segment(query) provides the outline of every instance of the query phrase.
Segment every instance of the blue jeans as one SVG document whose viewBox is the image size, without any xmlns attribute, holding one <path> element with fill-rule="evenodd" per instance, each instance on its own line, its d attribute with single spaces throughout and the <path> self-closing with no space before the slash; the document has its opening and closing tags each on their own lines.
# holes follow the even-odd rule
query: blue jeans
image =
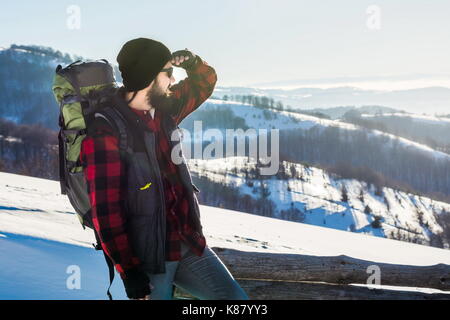
<svg viewBox="0 0 450 320">
<path fill-rule="evenodd" d="M 154 288 L 153 289 L 150 298 L 153 300 L 171 300 L 173 295 L 173 284 L 194 296 L 202 300 L 248 300 L 249 298 L 233 277 L 226 267 L 215 253 L 207 245 L 202 256 L 200 257 L 191 252 L 186 244 L 182 240 L 181 245 L 181 253 L 182 257 L 180 261 L 166 261 L 166 272 L 163 274 L 149 274 L 150 281 Z"/>
</svg>

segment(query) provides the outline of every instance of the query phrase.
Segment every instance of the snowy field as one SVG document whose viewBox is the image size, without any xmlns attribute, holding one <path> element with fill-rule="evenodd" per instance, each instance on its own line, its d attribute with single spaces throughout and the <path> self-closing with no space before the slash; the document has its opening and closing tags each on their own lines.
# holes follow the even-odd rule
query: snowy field
<svg viewBox="0 0 450 320">
<path fill-rule="evenodd" d="M 92 232 L 82 229 L 67 199 L 59 194 L 59 182 L 10 174 L 0 173 L 0 257 L 0 299 L 107 299 L 105 294 L 108 283 L 108 272 L 102 253 L 95 251 L 91 245 L 94 241 Z M 295 253 L 322 256 L 332 256 L 344 254 L 352 257 L 379 262 L 417 265 L 450 264 L 450 251 L 376 237 L 252 215 L 244 213 L 205 206 L 201 206 L 202 221 L 209 246 L 214 247 L 224 247 L 247 251 Z M 71 266 L 78 266 L 81 273 L 81 289 L 68 289 L 67 282 Z M 121 281 L 117 275 L 111 292 L 116 299 L 126 299 Z"/>
</svg>

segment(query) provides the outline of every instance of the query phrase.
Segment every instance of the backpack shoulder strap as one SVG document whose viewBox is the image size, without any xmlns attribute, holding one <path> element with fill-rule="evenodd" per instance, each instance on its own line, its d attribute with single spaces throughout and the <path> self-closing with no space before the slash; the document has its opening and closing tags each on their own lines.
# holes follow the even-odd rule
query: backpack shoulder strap
<svg viewBox="0 0 450 320">
<path fill-rule="evenodd" d="M 106 107 L 99 111 L 95 112 L 94 117 L 93 123 L 89 126 L 88 133 L 92 136 L 98 128 L 107 126 L 106 127 L 110 128 L 117 137 L 119 141 L 119 149 L 123 152 L 130 152 L 132 143 L 132 135 L 128 131 L 127 125 L 124 118 L 121 115 L 114 107 Z"/>
<path fill-rule="evenodd" d="M 114 108 L 109 107 L 111 108 L 106 108 L 103 110 L 105 115 L 112 121 L 118 134 L 120 145 L 120 149 L 124 151 L 128 151 L 129 145 L 129 136 L 126 123 L 124 117 Z"/>
<path fill-rule="evenodd" d="M 95 250 L 103 252 L 104 258 L 108 267 L 109 271 L 109 278 L 110 282 L 109 286 L 107 290 L 107 295 L 109 299 L 109 300 L 113 300 L 112 296 L 110 292 L 110 289 L 114 280 L 115 273 L 114 268 L 114 263 L 111 259 L 105 252 L 102 248 L 100 239 L 95 229 L 94 228 L 94 233 L 96 241 L 96 244 L 92 246 L 94 246 Z"/>
</svg>

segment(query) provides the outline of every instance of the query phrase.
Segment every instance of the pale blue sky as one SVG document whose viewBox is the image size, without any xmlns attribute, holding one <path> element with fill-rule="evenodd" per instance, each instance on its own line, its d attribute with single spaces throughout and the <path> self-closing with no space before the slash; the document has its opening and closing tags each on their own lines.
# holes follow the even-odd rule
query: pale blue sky
<svg viewBox="0 0 450 320">
<path fill-rule="evenodd" d="M 143 36 L 156 39 L 164 43 L 173 51 L 187 47 L 202 57 L 217 69 L 220 85 L 242 85 L 298 79 L 302 80 L 313 79 L 406 76 L 419 74 L 448 76 L 450 72 L 450 18 L 450 0 L 384 0 L 374 1 L 358 0 L 326 1 L 274 0 L 192 0 L 150 1 L 130 0 L 126 1 L 48 0 L 34 1 L 16 0 L 2 3 L 0 14 L 0 46 L 6 47 L 13 43 L 50 46 L 61 51 L 77 54 L 90 58 L 107 58 L 113 62 L 122 44 L 130 39 Z M 81 30 L 69 30 L 66 25 L 69 15 L 66 11 L 69 5 L 77 5 L 81 10 Z M 376 31 L 369 29 L 366 24 L 369 17 L 365 10 L 371 5 L 377 5 L 381 10 L 381 29 Z"/>
</svg>

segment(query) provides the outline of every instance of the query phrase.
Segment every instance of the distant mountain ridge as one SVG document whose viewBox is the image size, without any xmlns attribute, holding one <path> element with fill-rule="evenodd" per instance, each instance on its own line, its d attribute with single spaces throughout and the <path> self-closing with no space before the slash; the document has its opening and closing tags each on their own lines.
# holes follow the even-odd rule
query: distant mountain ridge
<svg viewBox="0 0 450 320">
<path fill-rule="evenodd" d="M 333 108 L 337 106 L 351 106 L 358 107 L 368 105 L 378 105 L 420 114 L 425 113 L 429 114 L 440 113 L 448 114 L 450 110 L 450 88 L 442 87 L 429 87 L 416 89 L 404 90 L 383 91 L 379 90 L 366 90 L 348 86 L 324 89 L 318 88 L 274 89 L 268 89 L 253 87 L 219 87 L 215 89 L 214 95 L 221 97 L 224 95 L 238 95 L 249 94 L 267 96 L 281 101 L 286 105 L 299 109 Z"/>
<path fill-rule="evenodd" d="M 359 107 L 351 106 L 347 106 L 327 108 L 317 108 L 304 111 L 320 113 L 326 115 L 334 120 L 341 119 L 350 111 L 356 111 L 362 114 L 375 115 L 387 113 L 401 113 L 403 111 L 392 108 L 381 106 L 375 106 L 367 105 Z"/>
<path fill-rule="evenodd" d="M 35 124 L 39 123 L 51 129 L 56 129 L 57 125 L 55 119 L 56 113 L 54 100 L 50 90 L 55 67 L 59 64 L 66 65 L 80 59 L 84 60 L 82 56 L 72 55 L 47 47 L 32 45 L 18 45 L 14 44 L 7 48 L 0 48 L 0 117 L 15 121 L 20 124 Z M 301 88 L 285 90 L 281 89 L 265 89 L 250 87 L 225 87 L 217 86 L 213 94 L 214 96 L 250 94 L 271 97 L 296 109 L 302 109 L 324 113 L 332 119 L 338 119 L 346 112 L 353 108 L 384 108 L 384 113 L 405 111 L 419 113 L 439 113 L 448 114 L 450 110 L 450 88 L 435 87 L 407 90 L 387 91 L 365 90 L 352 87 L 343 87 L 323 89 L 317 88 Z M 122 82 L 118 68 L 114 65 L 117 81 Z M 35 96 L 30 98 L 30 92 Z M 364 110 L 363 113 L 372 113 Z"/>
</svg>

